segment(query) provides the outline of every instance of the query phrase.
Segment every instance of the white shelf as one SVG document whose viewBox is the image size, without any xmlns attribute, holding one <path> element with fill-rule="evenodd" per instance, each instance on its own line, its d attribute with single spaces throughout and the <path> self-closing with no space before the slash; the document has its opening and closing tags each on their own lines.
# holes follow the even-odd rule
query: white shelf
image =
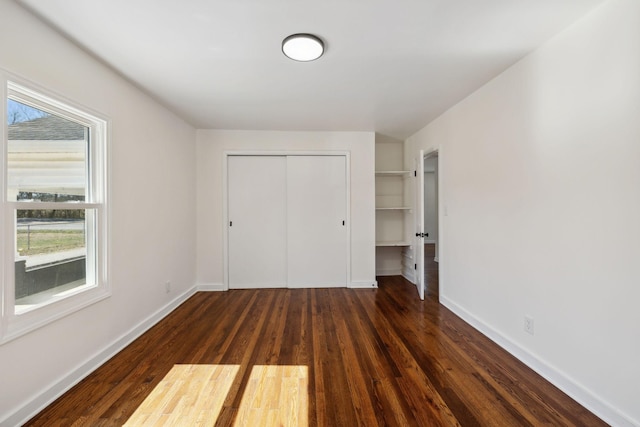
<svg viewBox="0 0 640 427">
<path fill-rule="evenodd" d="M 412 245 L 408 242 L 400 241 L 390 241 L 386 242 L 376 242 L 376 247 L 407 247 Z"/>
<path fill-rule="evenodd" d="M 400 176 L 407 175 L 411 173 L 411 171 L 377 171 L 375 172 L 376 176 Z"/>
<path fill-rule="evenodd" d="M 413 211 L 412 204 L 412 198 L 408 191 L 409 182 L 413 180 L 414 170 L 404 170 L 410 167 L 404 164 L 404 149 L 401 141 L 376 135 L 375 148 L 375 206 L 376 274 L 401 274 L 403 270 L 403 255 L 412 245 L 407 240 L 414 240 L 406 234 L 409 220 L 409 214 Z"/>
</svg>

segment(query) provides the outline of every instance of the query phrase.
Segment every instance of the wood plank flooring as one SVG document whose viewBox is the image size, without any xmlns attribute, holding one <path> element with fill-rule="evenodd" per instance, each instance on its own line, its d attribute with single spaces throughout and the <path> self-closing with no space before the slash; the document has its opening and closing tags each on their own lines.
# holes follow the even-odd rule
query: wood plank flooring
<svg viewBox="0 0 640 427">
<path fill-rule="evenodd" d="M 600 426 L 604 423 L 440 305 L 432 292 L 421 302 L 413 285 L 400 277 L 380 277 L 377 290 L 323 289 L 303 289 L 235 290 L 223 293 L 197 293 L 162 321 L 30 421 L 29 426 L 114 426 L 143 424 L 134 414 L 145 417 L 156 416 L 154 425 L 204 425 L 227 426 L 239 425 L 360 426 Z M 267 399 L 274 394 L 263 388 L 278 388 L 269 382 L 255 384 L 256 375 L 268 376 L 269 367 L 293 367 L 308 377 L 296 387 L 308 390 L 302 397 L 278 397 L 299 407 L 285 410 L 292 417 L 288 424 L 270 417 L 277 415 L 249 411 L 243 399 Z M 162 421 L 181 419 L 170 411 L 200 404 L 170 400 L 162 391 L 163 387 L 175 396 L 183 393 L 208 399 L 216 414 L 207 414 L 174 424 Z M 224 373 L 233 371 L 232 380 L 210 379 Z M 182 369 L 188 374 L 176 374 L 176 365 L 196 366 Z M 201 385 L 188 384 L 195 376 Z"/>
<path fill-rule="evenodd" d="M 424 280 L 426 290 L 425 294 L 434 298 L 437 300 L 439 293 L 439 268 L 438 264 L 435 260 L 436 251 L 435 244 L 424 244 Z"/>
</svg>

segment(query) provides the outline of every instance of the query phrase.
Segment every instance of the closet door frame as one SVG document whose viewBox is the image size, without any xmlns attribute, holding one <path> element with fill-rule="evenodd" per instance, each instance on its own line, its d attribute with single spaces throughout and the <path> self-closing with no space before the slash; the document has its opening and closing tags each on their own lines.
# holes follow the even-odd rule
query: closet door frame
<svg viewBox="0 0 640 427">
<path fill-rule="evenodd" d="M 229 290 L 229 215 L 228 161 L 230 156 L 341 156 L 345 157 L 346 172 L 346 231 L 347 235 L 346 244 L 347 288 L 352 288 L 351 279 L 351 211 L 350 152 L 346 151 L 299 151 L 289 150 L 281 151 L 257 150 L 237 151 L 224 151 L 223 156 L 223 198 L 222 202 L 223 214 L 223 245 L 224 275 L 223 291 Z"/>
</svg>

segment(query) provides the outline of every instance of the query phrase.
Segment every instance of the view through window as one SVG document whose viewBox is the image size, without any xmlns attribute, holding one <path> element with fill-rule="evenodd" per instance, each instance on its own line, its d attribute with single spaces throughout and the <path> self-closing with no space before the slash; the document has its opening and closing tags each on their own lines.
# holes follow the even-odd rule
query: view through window
<svg viewBox="0 0 640 427">
<path fill-rule="evenodd" d="M 88 284 L 87 275 L 87 249 L 95 235 L 87 231 L 87 216 L 93 214 L 92 210 L 74 208 L 74 203 L 86 202 L 89 178 L 87 174 L 89 137 L 89 127 L 9 98 L 7 102 L 8 139 L 7 158 L 7 193 L 9 201 L 17 202 L 15 236 L 16 241 L 15 262 L 15 296 L 16 312 L 34 307 L 55 297 L 63 295 L 74 288 Z M 33 209 L 35 203 L 46 209 Z"/>
</svg>

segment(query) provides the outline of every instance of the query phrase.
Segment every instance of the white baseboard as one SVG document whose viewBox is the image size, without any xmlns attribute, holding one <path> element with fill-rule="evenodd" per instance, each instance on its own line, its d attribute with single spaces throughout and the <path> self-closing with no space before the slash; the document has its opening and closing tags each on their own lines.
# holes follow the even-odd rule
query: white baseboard
<svg viewBox="0 0 640 427">
<path fill-rule="evenodd" d="M 200 284 L 196 285 L 196 289 L 197 291 L 208 292 L 221 291 L 225 291 L 227 290 L 224 285 L 225 284 L 219 283 L 208 283 L 204 284 Z"/>
<path fill-rule="evenodd" d="M 390 276 L 401 275 L 402 271 L 401 269 L 379 269 L 381 270 L 376 270 L 376 276 Z"/>
<path fill-rule="evenodd" d="M 417 270 L 416 270 L 414 265 L 412 264 L 410 265 L 405 265 L 404 267 L 401 275 L 406 279 L 413 284 L 416 284 L 417 274 Z"/>
<path fill-rule="evenodd" d="M 0 421 L 0 427 L 8 427 L 19 426 L 25 423 L 34 416 L 111 358 L 173 311 L 197 291 L 194 286 L 158 310 L 86 361 L 70 372 L 61 379 L 48 387 L 25 404 Z"/>
<path fill-rule="evenodd" d="M 378 282 L 374 280 L 375 281 L 351 281 L 349 288 L 358 289 L 371 289 L 378 288 Z"/>
<path fill-rule="evenodd" d="M 440 293 L 439 302 L 491 340 L 508 352 L 573 399 L 610 425 L 622 427 L 640 427 L 640 422 L 633 419 L 608 403 L 602 398 L 569 377 L 561 371 L 542 360 L 519 345 L 495 330 L 460 306 Z"/>
<path fill-rule="evenodd" d="M 213 292 L 226 291 L 224 284 L 220 283 L 211 283 L 209 284 L 200 284 L 195 287 L 195 290 L 199 292 Z M 351 281 L 348 286 L 348 288 L 361 289 L 372 289 L 378 287 L 378 283 L 374 280 L 375 281 Z"/>
<path fill-rule="evenodd" d="M 415 285 L 416 283 L 416 277 L 414 273 L 406 271 L 402 273 L 402 275 L 406 280 Z"/>
</svg>

